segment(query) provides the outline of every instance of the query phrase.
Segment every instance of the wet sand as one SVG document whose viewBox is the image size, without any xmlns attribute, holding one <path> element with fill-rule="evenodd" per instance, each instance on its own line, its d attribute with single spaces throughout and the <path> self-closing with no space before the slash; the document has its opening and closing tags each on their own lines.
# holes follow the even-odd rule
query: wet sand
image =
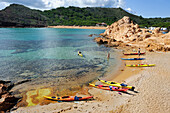
<svg viewBox="0 0 170 113">
<path fill-rule="evenodd" d="M 144 63 L 153 63 L 157 65 L 154 67 L 135 67 L 125 67 L 123 71 L 117 76 L 112 79 L 116 81 L 121 81 L 125 80 L 128 85 L 132 85 L 135 86 L 135 91 L 137 92 L 129 91 L 127 92 L 130 94 L 126 94 L 122 93 L 122 95 L 118 94 L 118 92 L 111 91 L 107 91 L 90 87 L 86 87 L 85 89 L 88 89 L 88 94 L 94 96 L 94 100 L 90 101 L 71 102 L 51 103 L 50 99 L 50 104 L 42 106 L 38 105 L 38 106 L 25 107 L 21 107 L 15 111 L 13 111 L 14 113 L 29 112 L 36 112 L 40 113 L 44 112 L 47 113 L 56 112 L 54 113 L 61 112 L 71 113 L 73 112 L 77 113 L 82 112 L 89 112 L 94 113 L 98 112 L 123 113 L 156 113 L 160 112 L 162 113 L 166 113 L 170 112 L 170 104 L 168 100 L 170 99 L 170 91 L 169 93 L 170 79 L 169 77 L 170 69 L 169 63 L 170 59 L 170 53 L 148 53 L 144 56 L 147 60 L 141 62 Z M 83 94 L 78 94 L 81 95 Z"/>
</svg>

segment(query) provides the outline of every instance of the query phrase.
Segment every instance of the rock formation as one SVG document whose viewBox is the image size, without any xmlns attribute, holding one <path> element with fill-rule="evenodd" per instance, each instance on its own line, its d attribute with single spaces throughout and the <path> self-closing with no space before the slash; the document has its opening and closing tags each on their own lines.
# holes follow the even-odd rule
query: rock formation
<svg viewBox="0 0 170 113">
<path fill-rule="evenodd" d="M 14 106 L 15 106 L 17 102 L 19 99 L 20 98 L 17 98 L 10 94 L 10 92 L 9 92 L 14 85 L 15 84 L 13 84 L 9 81 L 2 81 L 1 79 L 0 84 L 0 110 L 1 112 L 5 112 L 9 110 Z"/>
<path fill-rule="evenodd" d="M 131 21 L 129 17 L 125 16 L 123 18 L 118 21 L 107 27 L 104 33 L 100 34 L 100 35 L 104 37 L 99 37 L 95 38 L 96 41 L 101 44 L 107 44 L 107 46 L 116 47 L 128 46 L 135 47 L 143 47 L 150 51 L 168 51 L 170 50 L 170 46 L 169 42 L 170 38 L 170 33 L 164 34 L 163 35 L 160 31 L 160 28 L 157 28 L 153 30 L 139 28 L 139 26 L 138 24 L 134 24 L 133 21 Z"/>
<path fill-rule="evenodd" d="M 0 113 L 6 112 L 8 111 L 16 105 L 18 101 L 21 97 L 15 97 L 15 96 L 11 94 L 13 93 L 9 91 L 15 86 L 26 82 L 30 81 L 31 80 L 26 80 L 15 83 L 16 84 L 11 83 L 11 81 L 6 81 L 0 80 Z"/>
</svg>

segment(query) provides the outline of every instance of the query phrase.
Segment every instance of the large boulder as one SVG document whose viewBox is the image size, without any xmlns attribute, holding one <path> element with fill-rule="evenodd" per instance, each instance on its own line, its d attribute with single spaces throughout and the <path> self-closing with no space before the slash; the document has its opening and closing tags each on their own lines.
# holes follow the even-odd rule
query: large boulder
<svg viewBox="0 0 170 113">
<path fill-rule="evenodd" d="M 118 41 L 127 41 L 130 36 L 132 38 L 130 39 L 131 41 L 134 33 L 135 34 L 137 32 L 138 32 L 142 31 L 139 29 L 139 25 L 135 24 L 132 22 L 131 21 L 129 17 L 125 16 L 123 18 L 118 21 L 114 23 L 110 26 L 107 28 L 106 27 L 106 32 L 105 30 L 104 34 L 113 38 Z M 134 40 L 136 40 L 136 39 L 132 39 Z"/>
</svg>

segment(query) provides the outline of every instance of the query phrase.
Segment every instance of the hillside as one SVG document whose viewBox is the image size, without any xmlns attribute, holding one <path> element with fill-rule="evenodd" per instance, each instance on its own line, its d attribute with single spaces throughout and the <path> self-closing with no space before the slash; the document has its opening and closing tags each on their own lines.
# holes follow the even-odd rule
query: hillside
<svg viewBox="0 0 170 113">
<path fill-rule="evenodd" d="M 3 10 L 0 11 L 0 26 L 7 26 L 26 27 L 32 26 L 37 27 L 41 27 L 49 25 L 51 26 L 62 25 L 73 25 L 84 26 L 82 25 L 89 26 L 94 26 L 97 24 L 95 23 L 100 23 L 104 22 L 108 25 L 110 25 L 114 22 L 117 21 L 125 16 L 131 17 L 130 18 L 134 21 L 132 22 L 138 23 L 140 27 L 143 27 L 148 26 L 146 27 L 152 26 L 167 27 L 167 29 L 170 25 L 170 18 L 144 18 L 141 16 L 137 16 L 127 12 L 121 8 L 110 8 L 90 7 L 82 8 L 70 6 L 69 8 L 61 7 L 54 9 L 42 11 L 30 9 L 22 5 L 13 4 Z"/>
<path fill-rule="evenodd" d="M 42 12 L 42 14 L 49 18 L 48 24 L 51 25 L 90 25 L 96 25 L 96 23 L 100 23 L 104 22 L 108 24 L 109 25 L 115 21 L 119 20 L 121 18 L 125 15 L 130 17 L 136 22 L 140 22 L 142 19 L 135 15 L 129 13 L 120 8 L 108 8 L 92 7 L 82 8 L 70 6 L 71 7 L 66 8 L 62 7 L 50 10 L 45 10 L 47 11 Z"/>
<path fill-rule="evenodd" d="M 42 14 L 49 18 L 48 23 L 48 25 L 52 25 L 50 26 L 57 25 L 79 25 L 94 26 L 97 24 L 95 23 L 100 23 L 104 22 L 108 24 L 106 25 L 110 25 L 114 22 L 117 21 L 125 16 L 131 17 L 130 18 L 134 21 L 132 22 L 138 23 L 140 27 L 158 26 L 163 27 L 169 27 L 170 25 L 170 18 L 144 18 L 141 16 L 137 16 L 127 12 L 121 8 L 109 8 L 91 7 L 82 8 L 76 7 L 71 6 L 67 8 L 62 7 L 50 10 L 45 10 L 47 11 L 42 12 Z"/>
<path fill-rule="evenodd" d="M 14 4 L 10 5 L 10 6 L 5 8 L 5 9 L 0 11 L 0 26 L 3 27 L 14 27 L 12 26 L 19 27 L 43 27 L 47 26 L 47 18 L 43 15 L 40 13 L 40 11 L 33 10 L 22 5 Z"/>
</svg>

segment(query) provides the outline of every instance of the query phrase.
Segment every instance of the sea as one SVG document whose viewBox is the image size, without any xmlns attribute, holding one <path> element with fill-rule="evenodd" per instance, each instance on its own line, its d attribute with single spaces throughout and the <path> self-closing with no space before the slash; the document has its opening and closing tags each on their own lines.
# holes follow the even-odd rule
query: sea
<svg viewBox="0 0 170 113">
<path fill-rule="evenodd" d="M 57 91 L 60 92 L 60 90 L 67 89 L 74 91 L 75 88 L 71 89 L 71 87 L 81 87 L 86 84 L 86 85 L 94 80 L 97 80 L 97 78 L 106 76 L 111 71 L 115 71 L 119 63 L 119 59 L 117 56 L 117 51 L 111 48 L 106 47 L 103 45 L 98 45 L 93 39 L 99 36 L 99 34 L 104 32 L 104 30 L 94 29 L 82 29 L 48 28 L 0 28 L 0 80 L 9 80 L 15 83 L 26 80 L 32 80 L 27 83 L 23 83 L 18 90 L 20 93 L 24 91 L 31 90 L 38 88 L 53 88 L 53 94 Z M 83 57 L 78 56 L 78 51 L 82 51 Z M 110 59 L 107 58 L 108 51 L 110 54 Z M 93 33 L 92 37 L 88 36 Z"/>
</svg>

